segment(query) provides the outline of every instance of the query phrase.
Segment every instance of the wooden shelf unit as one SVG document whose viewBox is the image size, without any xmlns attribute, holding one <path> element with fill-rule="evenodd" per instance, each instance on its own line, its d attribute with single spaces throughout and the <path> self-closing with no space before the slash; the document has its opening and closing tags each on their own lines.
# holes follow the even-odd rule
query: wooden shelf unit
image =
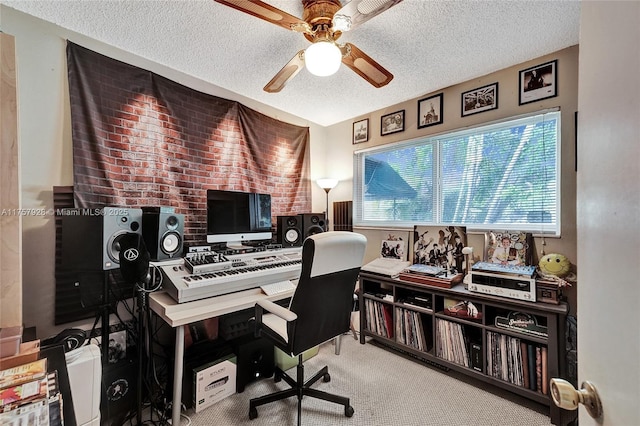
<svg viewBox="0 0 640 426">
<path fill-rule="evenodd" d="M 549 378 L 563 377 L 565 369 L 563 362 L 565 354 L 565 324 L 568 307 L 565 303 L 553 304 L 529 302 L 468 291 L 460 284 L 450 289 L 417 284 L 374 274 L 362 272 L 359 278 L 360 343 L 365 344 L 368 337 L 421 360 L 454 370 L 548 406 L 552 423 L 557 425 L 564 424 L 563 411 L 554 405 L 548 389 Z M 514 383 L 519 380 L 504 380 L 491 374 L 501 374 L 499 366 L 489 371 L 487 363 L 491 336 L 505 339 L 515 345 L 519 342 L 534 347 L 544 348 L 546 355 L 546 394 Z M 547 336 L 540 336 L 495 326 L 495 316 L 506 316 L 510 312 L 521 312 L 534 316 L 540 325 L 547 326 Z M 467 319 L 444 314 L 445 299 L 471 301 L 482 315 L 480 319 Z M 471 343 L 475 346 L 474 354 L 476 362 L 472 362 Z M 424 336 L 416 336 L 415 330 L 422 330 Z M 462 330 L 461 337 L 457 330 Z"/>
</svg>

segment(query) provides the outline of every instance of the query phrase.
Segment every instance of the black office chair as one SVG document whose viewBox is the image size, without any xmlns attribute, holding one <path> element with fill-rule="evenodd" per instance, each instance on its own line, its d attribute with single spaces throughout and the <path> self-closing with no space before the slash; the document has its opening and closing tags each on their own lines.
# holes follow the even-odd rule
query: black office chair
<svg viewBox="0 0 640 426">
<path fill-rule="evenodd" d="M 277 383 L 282 377 L 292 388 L 250 400 L 249 419 L 257 418 L 257 406 L 294 396 L 298 396 L 298 425 L 301 425 L 301 405 L 303 396 L 308 396 L 343 405 L 345 416 L 350 417 L 355 413 L 348 398 L 310 388 L 321 377 L 325 383 L 331 381 L 327 365 L 308 380 L 304 382 L 303 352 L 344 333 L 349 330 L 355 284 L 362 264 L 366 245 L 366 238 L 361 234 L 342 231 L 335 231 L 316 234 L 307 238 L 303 243 L 302 256 L 302 271 L 294 294 L 288 309 L 266 300 L 256 303 L 256 334 L 272 340 L 274 344 L 285 352 L 298 357 L 297 381 L 276 366 L 274 379 Z"/>
</svg>

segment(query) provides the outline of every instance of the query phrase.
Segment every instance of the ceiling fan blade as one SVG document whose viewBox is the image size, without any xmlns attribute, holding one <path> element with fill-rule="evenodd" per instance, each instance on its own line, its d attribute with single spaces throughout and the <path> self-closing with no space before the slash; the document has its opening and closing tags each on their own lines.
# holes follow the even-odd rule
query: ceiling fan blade
<svg viewBox="0 0 640 426">
<path fill-rule="evenodd" d="M 308 23 L 279 9 L 274 7 L 269 4 L 259 0 L 213 0 L 219 3 L 264 20 L 282 27 L 286 29 L 304 33 L 311 32 L 311 28 Z"/>
<path fill-rule="evenodd" d="M 342 62 L 351 69 L 375 87 L 379 88 L 385 86 L 393 79 L 393 75 L 378 63 L 354 45 L 350 43 L 345 43 L 345 45 L 340 47 L 343 53 Z"/>
<path fill-rule="evenodd" d="M 281 91 L 288 81 L 295 77 L 304 66 L 304 50 L 300 50 L 265 86 L 263 90 L 270 93 L 275 93 Z"/>
<path fill-rule="evenodd" d="M 352 0 L 336 12 L 333 17 L 333 26 L 334 30 L 344 31 L 348 31 L 358 26 L 388 9 L 403 1 L 401 0 Z"/>
</svg>

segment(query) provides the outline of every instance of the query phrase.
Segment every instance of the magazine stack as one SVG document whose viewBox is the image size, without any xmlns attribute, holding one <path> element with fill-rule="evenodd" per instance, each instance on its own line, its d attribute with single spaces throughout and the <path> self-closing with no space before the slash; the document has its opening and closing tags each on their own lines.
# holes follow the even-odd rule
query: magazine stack
<svg viewBox="0 0 640 426">
<path fill-rule="evenodd" d="M 47 374 L 47 359 L 43 358 L 0 371 L 0 425 L 58 426 L 62 424 L 62 399 L 59 390 L 55 373 Z"/>
</svg>

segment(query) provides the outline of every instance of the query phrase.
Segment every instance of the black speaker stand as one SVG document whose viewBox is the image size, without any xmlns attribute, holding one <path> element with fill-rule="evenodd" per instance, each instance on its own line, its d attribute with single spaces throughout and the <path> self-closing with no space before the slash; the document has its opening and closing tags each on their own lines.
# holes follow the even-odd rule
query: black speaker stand
<svg viewBox="0 0 640 426">
<path fill-rule="evenodd" d="M 109 320 L 111 312 L 111 309 L 109 301 L 109 271 L 105 269 L 103 279 L 103 299 L 102 308 L 99 314 L 101 322 L 101 341 L 102 363 L 103 367 L 109 363 Z"/>
<path fill-rule="evenodd" d="M 137 346 L 138 363 L 137 382 L 137 409 L 136 417 L 137 425 L 142 425 L 142 384 L 144 356 L 144 346 L 145 328 L 144 317 L 148 303 L 148 293 L 140 283 L 135 284 L 138 305 L 137 332 L 138 336 L 136 344 Z M 110 329 L 109 320 L 112 313 L 118 315 L 116 310 L 112 307 L 109 298 L 109 270 L 104 270 L 103 293 L 103 302 L 101 308 L 96 314 L 95 324 L 100 318 L 101 324 L 101 351 L 103 374 L 107 366 L 109 366 L 109 341 Z M 102 400 L 103 408 L 103 412 L 107 413 L 106 408 L 107 402 Z"/>
<path fill-rule="evenodd" d="M 113 312 L 118 317 L 117 308 L 112 307 L 112 304 L 109 299 L 109 281 L 111 270 L 104 270 L 103 281 L 103 298 L 101 308 L 97 311 L 94 327 L 99 319 L 101 323 L 100 329 L 101 331 L 101 354 L 103 367 L 109 364 L 109 354 L 110 316 Z M 94 336 L 89 336 L 90 338 Z"/>
<path fill-rule="evenodd" d="M 138 301 L 138 340 L 137 344 L 138 358 L 137 392 L 137 425 L 142 425 L 142 378 L 143 372 L 144 352 L 143 345 L 145 341 L 145 326 L 144 321 L 146 309 L 148 301 L 148 294 L 142 283 L 136 283 L 136 294 Z"/>
</svg>

